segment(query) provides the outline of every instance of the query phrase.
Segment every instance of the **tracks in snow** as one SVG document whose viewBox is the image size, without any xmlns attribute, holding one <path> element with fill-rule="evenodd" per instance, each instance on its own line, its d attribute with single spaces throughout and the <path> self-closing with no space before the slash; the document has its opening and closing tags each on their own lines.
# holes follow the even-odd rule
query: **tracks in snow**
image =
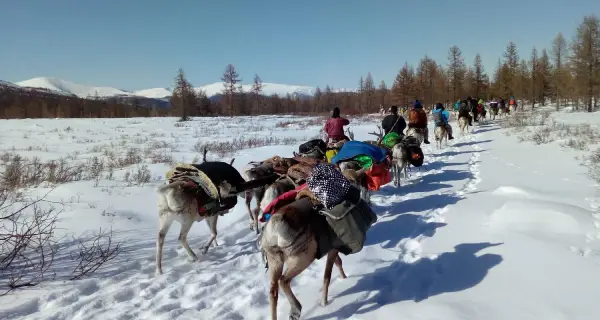
<svg viewBox="0 0 600 320">
<path fill-rule="evenodd" d="M 294 280 L 294 288 L 304 306 L 304 317 L 309 318 L 312 313 L 327 314 L 322 319 L 348 318 L 358 311 L 367 312 L 373 308 L 374 303 L 379 305 L 410 299 L 419 301 L 437 293 L 435 285 L 444 275 L 445 263 L 436 255 L 423 254 L 423 244 L 441 227 L 446 226 L 446 217 L 453 205 L 476 190 L 481 181 L 478 164 L 481 150 L 477 144 L 478 135 L 468 135 L 453 139 L 453 144 L 439 151 L 433 146 L 425 146 L 426 164 L 418 170 L 412 170 L 410 180 L 397 189 L 389 185 L 373 196 L 374 207 L 380 218 L 370 231 L 364 251 L 347 259 L 350 278 L 341 282 L 334 273 L 330 294 L 331 305 L 324 308 L 319 306 L 318 299 L 306 299 L 317 294 L 324 266 L 322 260 L 315 263 Z M 189 262 L 186 252 L 174 241 L 168 241 L 164 251 L 165 275 L 154 277 L 154 239 L 134 244 L 135 249 L 130 263 L 122 266 L 118 274 L 107 279 L 90 279 L 77 282 L 74 286 L 54 291 L 14 308 L 7 318 L 45 319 L 49 316 L 54 319 L 80 319 L 103 318 L 118 319 L 141 318 L 163 319 L 184 318 L 229 319 L 260 319 L 268 317 L 268 284 L 263 262 L 255 247 L 255 235 L 247 230 L 247 216 L 240 213 L 240 218 L 227 229 L 219 229 L 219 247 L 213 248 L 196 263 Z M 349 306 L 337 311 L 344 298 L 343 288 L 362 291 Z M 280 299 L 279 315 L 285 315 L 289 309 L 288 301 Z M 192 238 L 189 244 L 197 249 L 206 239 Z M 366 269 L 374 272 L 361 275 Z M 352 287 L 353 280 L 359 281 Z"/>
</svg>

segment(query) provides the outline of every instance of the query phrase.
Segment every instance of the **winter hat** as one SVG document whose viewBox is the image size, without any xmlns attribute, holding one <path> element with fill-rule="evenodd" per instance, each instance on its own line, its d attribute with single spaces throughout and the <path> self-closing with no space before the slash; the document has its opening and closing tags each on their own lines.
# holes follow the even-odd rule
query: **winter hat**
<svg viewBox="0 0 600 320">
<path fill-rule="evenodd" d="M 422 105 L 419 100 L 415 100 L 414 105 L 415 108 L 422 108 Z"/>
<path fill-rule="evenodd" d="M 398 112 L 398 107 L 394 105 L 393 107 L 392 105 L 390 110 L 393 114 L 397 114 Z"/>
<path fill-rule="evenodd" d="M 437 104 L 436 102 L 435 108 L 439 110 L 443 110 L 444 108 L 443 104 L 438 102 Z"/>
</svg>

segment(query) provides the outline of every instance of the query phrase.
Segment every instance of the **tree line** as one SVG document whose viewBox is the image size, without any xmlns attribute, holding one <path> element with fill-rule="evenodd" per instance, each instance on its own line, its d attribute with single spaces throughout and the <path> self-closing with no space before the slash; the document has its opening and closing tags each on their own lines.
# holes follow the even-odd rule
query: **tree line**
<svg viewBox="0 0 600 320">
<path fill-rule="evenodd" d="M 415 65 L 405 61 L 390 87 L 382 80 L 377 84 L 370 73 L 359 79 L 357 91 L 351 92 L 339 92 L 329 85 L 324 88 L 317 87 L 312 97 L 288 93 L 285 97 L 263 94 L 264 85 L 259 75 L 254 75 L 251 89 L 246 92 L 241 85 L 242 78 L 232 64 L 227 65 L 221 79 L 224 84 L 221 94 L 217 97 L 208 97 L 205 92 L 196 90 L 186 77 L 184 70 L 180 69 L 176 75 L 173 93 L 169 101 L 170 108 L 139 106 L 137 101 L 117 99 L 84 99 L 73 97 L 54 95 L 41 91 L 20 92 L 6 89 L 0 93 L 0 114 L 3 118 L 70 117 L 127 117 L 176 116 L 185 120 L 192 116 L 222 116 L 292 113 L 327 113 L 335 106 L 343 107 L 344 113 L 358 113 L 377 112 L 381 106 L 409 106 L 417 98 L 426 106 L 439 102 L 451 103 L 468 96 L 486 99 L 514 97 L 529 103 L 534 107 L 551 101 L 557 109 L 568 104 L 590 112 L 597 110 L 600 96 L 600 23 L 597 15 L 585 16 L 570 42 L 559 32 L 553 40 L 549 49 L 535 47 L 528 55 L 520 53 L 513 42 L 509 42 L 491 73 L 483 67 L 482 58 L 478 53 L 472 62 L 466 62 L 460 48 L 456 46 L 449 48 L 447 61 L 438 62 L 426 55 Z"/>
</svg>

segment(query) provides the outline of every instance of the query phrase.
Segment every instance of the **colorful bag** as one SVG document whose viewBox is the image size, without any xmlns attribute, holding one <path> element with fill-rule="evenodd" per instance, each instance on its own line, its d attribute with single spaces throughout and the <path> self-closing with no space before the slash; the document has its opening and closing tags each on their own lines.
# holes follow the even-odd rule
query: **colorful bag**
<svg viewBox="0 0 600 320">
<path fill-rule="evenodd" d="M 336 149 L 331 149 L 326 151 L 326 161 L 329 163 L 331 163 L 331 161 L 336 154 L 337 156 L 338 150 Z"/>
<path fill-rule="evenodd" d="M 398 133 L 394 132 L 389 132 L 391 133 L 386 134 L 383 139 L 382 142 L 383 145 L 391 149 L 391 148 L 402 140 L 402 138 Z"/>
<path fill-rule="evenodd" d="M 369 168 L 366 173 L 366 181 L 368 190 L 377 191 L 381 188 L 380 187 L 392 181 L 392 176 L 387 163 L 376 163 Z"/>
</svg>

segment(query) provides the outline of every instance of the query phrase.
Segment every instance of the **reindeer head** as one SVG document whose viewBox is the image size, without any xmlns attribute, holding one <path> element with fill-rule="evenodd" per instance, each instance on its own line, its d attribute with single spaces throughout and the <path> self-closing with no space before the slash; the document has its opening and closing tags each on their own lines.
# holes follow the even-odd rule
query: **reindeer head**
<svg viewBox="0 0 600 320">
<path fill-rule="evenodd" d="M 362 168 L 358 170 L 356 170 L 347 168 L 342 170 L 341 169 L 342 174 L 353 184 L 359 187 L 363 185 L 365 180 L 367 168 Z"/>
</svg>

